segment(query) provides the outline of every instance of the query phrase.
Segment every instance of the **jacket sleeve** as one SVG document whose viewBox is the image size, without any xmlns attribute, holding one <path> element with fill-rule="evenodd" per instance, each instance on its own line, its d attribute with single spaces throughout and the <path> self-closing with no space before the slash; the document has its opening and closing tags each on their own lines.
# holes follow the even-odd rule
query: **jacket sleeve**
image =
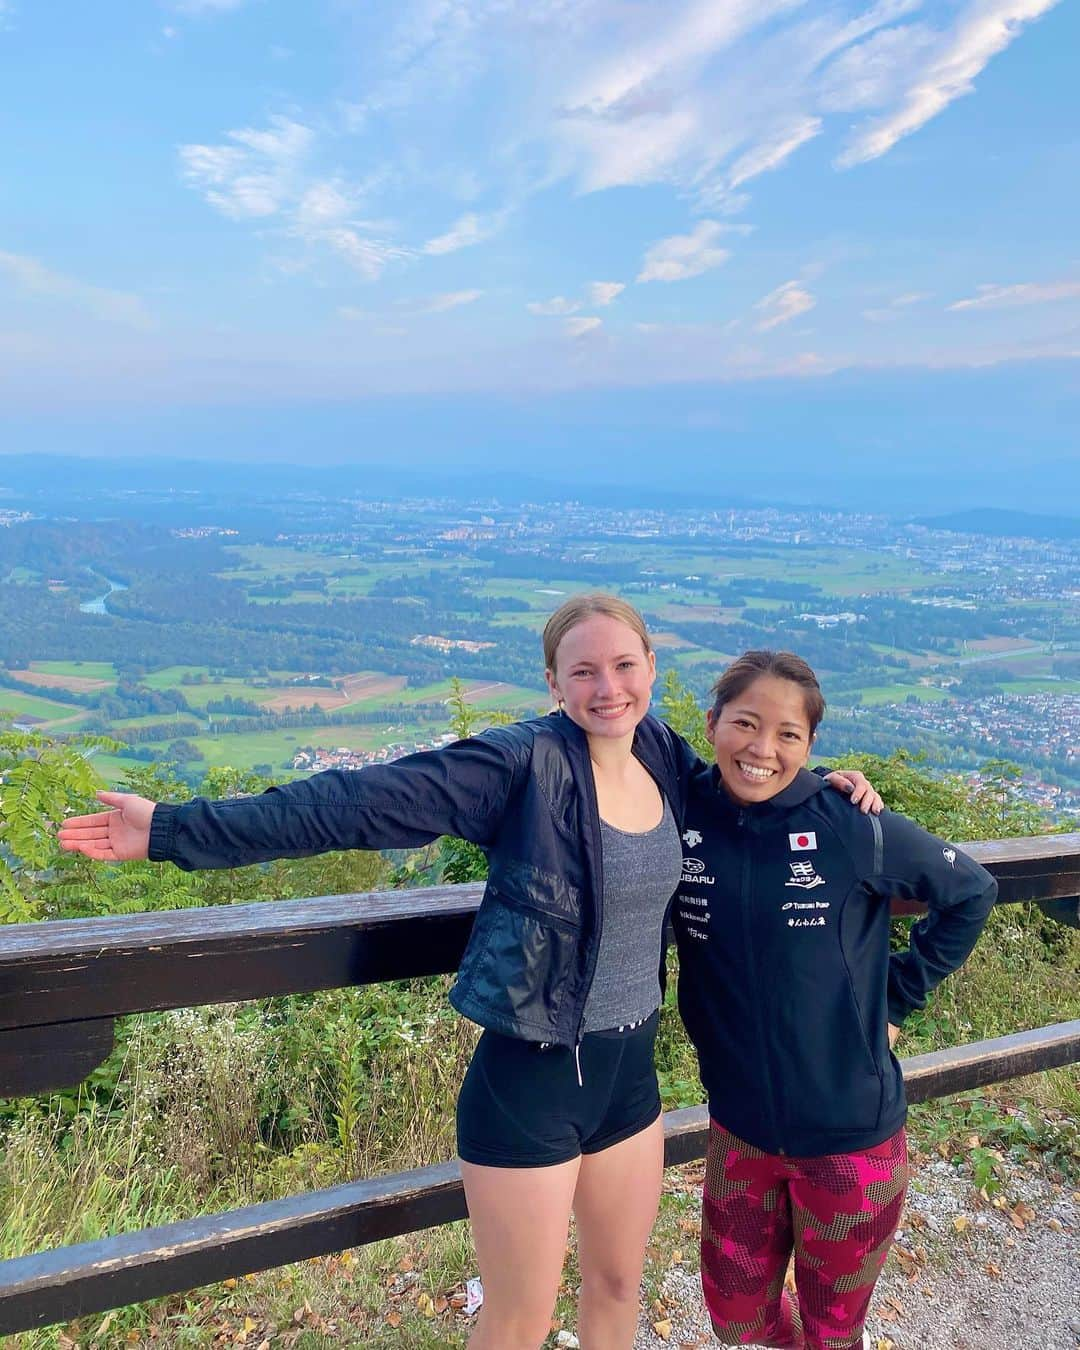
<svg viewBox="0 0 1080 1350">
<path fill-rule="evenodd" d="M 888 982 L 888 1021 L 898 1026 L 911 1011 L 924 1007 L 929 993 L 947 976 L 962 965 L 973 948 L 997 897 L 997 884 L 992 875 L 957 848 L 931 834 L 903 816 L 885 811 L 880 817 L 881 837 L 872 888 L 884 897 L 894 897 L 926 903 L 930 912 L 911 925 L 908 949 L 890 955 Z"/>
<path fill-rule="evenodd" d="M 358 771 L 330 770 L 274 788 L 257 796 L 215 801 L 200 798 L 180 805 L 157 804 L 152 819 L 148 857 L 154 861 L 170 861 L 185 870 L 239 866 L 280 858 L 307 856 L 340 848 L 372 849 L 421 846 L 444 834 L 454 834 L 484 847 L 494 842 L 502 817 L 527 769 L 531 740 L 511 727 L 497 727 L 439 750 L 415 753 L 385 765 L 372 765 Z"/>
</svg>

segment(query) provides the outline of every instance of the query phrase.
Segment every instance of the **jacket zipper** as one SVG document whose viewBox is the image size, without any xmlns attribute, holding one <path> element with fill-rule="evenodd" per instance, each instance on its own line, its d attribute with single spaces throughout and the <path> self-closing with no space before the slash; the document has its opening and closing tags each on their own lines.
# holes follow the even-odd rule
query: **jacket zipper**
<svg viewBox="0 0 1080 1350">
<path fill-rule="evenodd" d="M 593 771 L 586 744 L 585 751 L 585 784 L 590 828 L 593 844 L 591 856 L 593 863 L 593 899 L 596 918 L 595 933 L 585 989 L 581 1004 L 574 1046 L 575 1061 L 579 1087 L 584 1087 L 580 1061 L 580 1048 L 584 1034 L 584 1018 L 587 1001 L 593 980 L 598 959 L 603 927 L 603 883 L 602 834 Z"/>
<path fill-rule="evenodd" d="M 742 903 L 743 930 L 748 972 L 759 991 L 766 987 L 765 981 L 759 978 L 752 932 L 752 907 L 751 903 L 752 883 L 751 851 L 747 841 L 748 822 L 746 810 L 740 808 L 737 818 L 741 854 L 740 892 Z M 753 1002 L 760 1061 L 763 1071 L 766 1105 L 773 1140 L 778 1143 L 780 1139 L 768 1052 L 768 1047 L 764 1029 L 764 1018 L 760 997 Z M 778 1146 L 775 1153 L 782 1156 L 786 1151 Z"/>
</svg>

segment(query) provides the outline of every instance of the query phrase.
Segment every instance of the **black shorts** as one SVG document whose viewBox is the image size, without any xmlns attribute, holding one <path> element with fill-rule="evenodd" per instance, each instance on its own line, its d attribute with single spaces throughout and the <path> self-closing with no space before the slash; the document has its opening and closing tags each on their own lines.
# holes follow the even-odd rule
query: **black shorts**
<svg viewBox="0 0 1080 1350">
<path fill-rule="evenodd" d="M 659 1116 L 661 1107 L 653 1057 L 659 1014 L 655 1011 L 642 1025 L 628 1030 L 586 1034 L 577 1052 L 560 1046 L 546 1047 L 486 1030 L 481 1038 L 459 1094 L 457 1117 L 457 1150 L 463 1161 L 489 1166 L 522 1168 L 549 1166 L 603 1150 L 643 1130 Z"/>
</svg>

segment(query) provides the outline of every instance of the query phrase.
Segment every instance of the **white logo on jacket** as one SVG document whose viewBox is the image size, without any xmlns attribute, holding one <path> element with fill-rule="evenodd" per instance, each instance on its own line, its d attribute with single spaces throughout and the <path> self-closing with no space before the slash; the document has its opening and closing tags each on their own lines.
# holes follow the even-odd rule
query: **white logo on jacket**
<svg viewBox="0 0 1080 1350">
<path fill-rule="evenodd" d="M 825 883 L 825 879 L 816 873 L 812 861 L 800 861 L 788 863 L 793 876 L 785 883 L 785 887 L 795 887 L 807 890 L 815 888 Z"/>
<path fill-rule="evenodd" d="M 692 848 L 703 841 L 703 837 L 701 833 L 696 830 L 688 829 L 681 836 L 688 848 Z"/>
</svg>

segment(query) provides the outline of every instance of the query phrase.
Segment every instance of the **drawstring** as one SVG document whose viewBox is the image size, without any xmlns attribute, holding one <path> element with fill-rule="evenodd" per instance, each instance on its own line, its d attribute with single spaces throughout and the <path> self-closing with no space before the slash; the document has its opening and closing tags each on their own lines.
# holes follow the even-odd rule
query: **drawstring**
<svg viewBox="0 0 1080 1350">
<path fill-rule="evenodd" d="M 577 1073 L 577 1078 L 579 1087 L 583 1087 L 583 1083 L 580 1059 L 580 1041 L 575 1043 L 575 1058 Z"/>
</svg>

